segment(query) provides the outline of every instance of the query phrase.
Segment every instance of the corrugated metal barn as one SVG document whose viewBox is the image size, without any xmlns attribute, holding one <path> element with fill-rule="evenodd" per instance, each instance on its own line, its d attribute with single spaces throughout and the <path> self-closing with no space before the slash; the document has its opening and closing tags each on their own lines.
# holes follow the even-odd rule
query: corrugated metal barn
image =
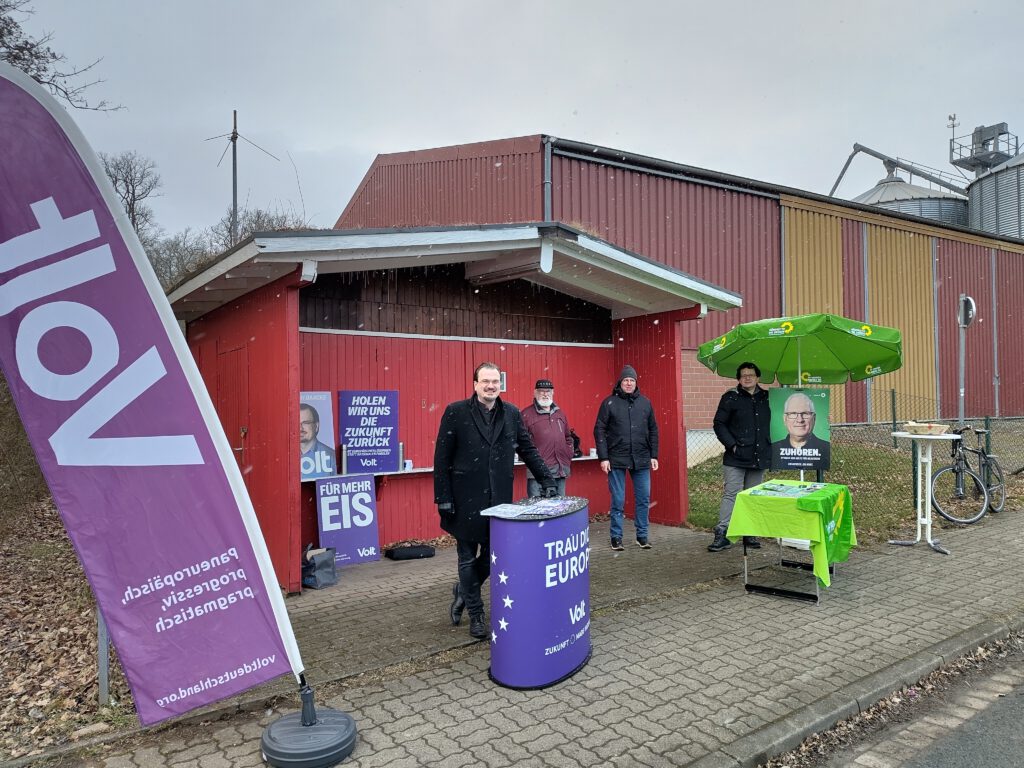
<svg viewBox="0 0 1024 768">
<path fill-rule="evenodd" d="M 560 221 L 743 295 L 743 309 L 685 324 L 682 343 L 687 351 L 740 322 L 789 314 L 831 312 L 903 330 L 906 360 L 903 370 L 885 377 L 884 387 L 937 403 L 934 419 L 957 415 L 957 300 L 960 292 L 974 296 L 979 316 L 967 335 L 966 415 L 1024 415 L 1024 392 L 1020 387 L 1000 386 L 1000 382 L 1019 382 L 1024 374 L 1024 360 L 1004 353 L 1017 323 L 1024 318 L 1023 242 L 631 153 L 543 135 L 533 136 L 378 156 L 338 221 L 337 227 L 434 226 L 452 223 L 497 223 L 535 217 Z M 723 379 L 707 373 L 684 355 L 684 398 L 688 427 L 708 427 L 710 418 L 707 402 L 723 390 Z M 860 384 L 833 388 L 833 422 L 855 422 L 887 414 L 888 402 L 869 402 L 867 386 Z"/>
<path fill-rule="evenodd" d="M 505 399 L 522 407 L 530 402 L 533 380 L 544 376 L 556 382 L 556 398 L 589 449 L 596 410 L 624 362 L 638 367 L 641 389 L 653 399 L 661 426 L 663 470 L 654 475 L 652 521 L 677 524 L 687 516 L 685 429 L 708 428 L 719 395 L 729 384 L 695 362 L 695 347 L 740 322 L 789 314 L 831 312 L 903 330 L 906 365 L 883 385 L 936 404 L 934 418 L 956 416 L 956 298 L 966 292 L 978 301 L 979 318 L 968 332 L 967 415 L 1024 415 L 1024 389 L 999 383 L 1021 381 L 1024 361 L 1004 352 L 1024 313 L 1024 242 L 602 147 L 535 134 L 527 137 L 378 156 L 331 232 L 263 234 L 244 242 L 170 293 L 242 467 L 283 586 L 299 589 L 299 551 L 316 536 L 312 483 L 301 483 L 294 449 L 300 390 L 399 389 L 400 434 L 414 470 L 377 476 L 382 543 L 439 536 L 430 473 L 437 424 L 445 403 L 470 395 L 474 365 L 489 358 L 509 374 Z M 833 423 L 886 418 L 888 403 L 861 384 L 832 388 Z M 606 512 L 607 489 L 595 461 L 578 460 L 569 491 L 593 499 L 591 513 Z"/>
</svg>

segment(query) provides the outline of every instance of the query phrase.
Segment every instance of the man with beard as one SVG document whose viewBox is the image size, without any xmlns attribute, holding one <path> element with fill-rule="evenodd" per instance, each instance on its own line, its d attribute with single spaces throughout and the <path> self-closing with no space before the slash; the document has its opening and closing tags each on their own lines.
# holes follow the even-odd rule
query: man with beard
<svg viewBox="0 0 1024 768">
<path fill-rule="evenodd" d="M 565 496 L 566 479 L 571 474 L 571 461 L 573 457 L 573 444 L 566 415 L 553 400 L 554 384 L 548 379 L 539 379 L 535 385 L 533 402 L 522 410 L 523 422 L 552 477 L 556 480 L 558 496 Z M 527 495 L 531 497 L 541 496 L 542 488 L 540 482 L 535 478 L 532 472 L 527 470 Z"/>
</svg>

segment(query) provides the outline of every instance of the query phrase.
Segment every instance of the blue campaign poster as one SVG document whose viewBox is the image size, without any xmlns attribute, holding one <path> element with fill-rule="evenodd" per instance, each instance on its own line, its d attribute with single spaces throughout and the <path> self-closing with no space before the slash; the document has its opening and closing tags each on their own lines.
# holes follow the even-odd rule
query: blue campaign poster
<svg viewBox="0 0 1024 768">
<path fill-rule="evenodd" d="M 300 392 L 299 432 L 300 452 L 300 471 L 302 480 L 309 480 L 338 474 L 332 400 L 330 392 Z"/>
<path fill-rule="evenodd" d="M 400 471 L 398 424 L 398 390 L 381 390 L 377 391 L 339 391 L 340 444 L 344 447 L 346 459 L 346 474 L 392 472 Z"/>
<path fill-rule="evenodd" d="M 348 565 L 380 559 L 377 508 L 373 475 L 345 476 L 316 480 L 316 497 L 320 547 L 335 547 L 335 561 L 338 566 Z"/>
</svg>

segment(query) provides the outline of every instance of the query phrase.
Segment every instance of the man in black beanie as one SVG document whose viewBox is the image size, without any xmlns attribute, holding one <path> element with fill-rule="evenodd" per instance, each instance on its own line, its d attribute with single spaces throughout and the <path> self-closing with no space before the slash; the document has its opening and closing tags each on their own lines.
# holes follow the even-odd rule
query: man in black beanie
<svg viewBox="0 0 1024 768">
<path fill-rule="evenodd" d="M 611 394 L 601 403 L 594 429 L 596 445 L 601 468 L 607 475 L 611 498 L 610 529 L 611 549 L 618 551 L 624 550 L 622 544 L 626 472 L 631 475 L 634 490 L 636 543 L 643 549 L 650 549 L 648 533 L 648 520 L 650 501 L 650 472 L 658 469 L 659 432 L 650 400 L 639 392 L 637 371 L 631 365 L 625 365 Z"/>
</svg>

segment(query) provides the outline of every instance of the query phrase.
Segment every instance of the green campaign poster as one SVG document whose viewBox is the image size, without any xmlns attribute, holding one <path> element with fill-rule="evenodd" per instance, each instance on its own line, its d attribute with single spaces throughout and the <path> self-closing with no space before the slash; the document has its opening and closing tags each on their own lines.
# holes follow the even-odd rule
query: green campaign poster
<svg viewBox="0 0 1024 768">
<path fill-rule="evenodd" d="M 801 388 L 780 387 L 769 389 L 769 401 L 772 414 L 771 428 L 772 470 L 827 470 L 830 465 L 829 389 Z"/>
</svg>

